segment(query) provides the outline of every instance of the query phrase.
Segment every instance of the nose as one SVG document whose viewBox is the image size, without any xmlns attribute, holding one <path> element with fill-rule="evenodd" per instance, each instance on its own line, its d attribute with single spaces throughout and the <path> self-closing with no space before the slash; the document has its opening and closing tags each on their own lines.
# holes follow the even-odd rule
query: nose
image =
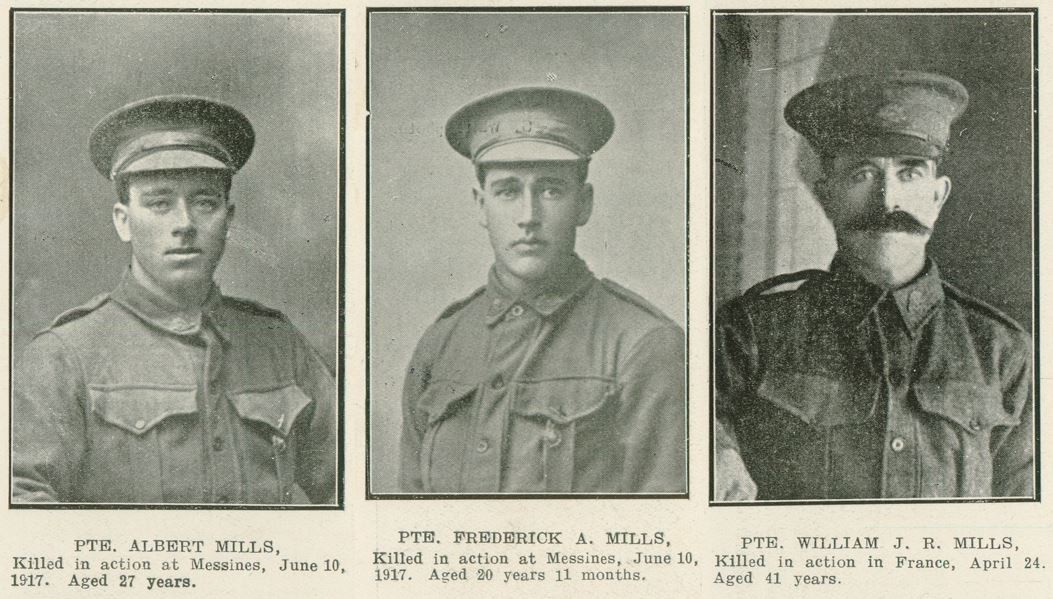
<svg viewBox="0 0 1053 599">
<path fill-rule="evenodd" d="M 516 220 L 517 225 L 524 228 L 530 228 L 538 225 L 539 211 L 539 202 L 535 193 L 529 192 L 522 195 L 518 214 Z"/>
<path fill-rule="evenodd" d="M 196 226 L 194 222 L 194 218 L 189 206 L 185 199 L 180 198 L 172 212 L 173 218 L 173 227 L 172 232 L 175 237 L 193 236 L 196 232 Z"/>
<path fill-rule="evenodd" d="M 900 186 L 898 180 L 894 174 L 884 173 L 879 177 L 875 192 L 878 200 L 880 201 L 885 212 L 890 212 L 901 209 Z"/>
</svg>

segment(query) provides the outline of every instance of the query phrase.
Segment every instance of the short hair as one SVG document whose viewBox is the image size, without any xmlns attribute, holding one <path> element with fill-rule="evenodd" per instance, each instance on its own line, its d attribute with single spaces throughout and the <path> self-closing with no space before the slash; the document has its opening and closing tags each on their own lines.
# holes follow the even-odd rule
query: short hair
<svg viewBox="0 0 1053 599">
<path fill-rule="evenodd" d="M 580 184 L 584 184 L 587 181 L 589 164 L 588 160 L 581 160 L 574 162 L 574 163 L 577 168 L 576 176 Z M 485 181 L 486 169 L 490 166 L 485 163 L 481 164 L 476 164 L 475 169 L 476 177 L 480 187 L 485 186 Z M 512 163 L 515 164 L 526 164 L 524 163 Z"/>
<path fill-rule="evenodd" d="M 140 174 L 132 172 L 118 175 L 114 180 L 115 190 L 117 199 L 121 204 L 128 205 L 130 200 L 129 193 L 129 180 L 133 175 Z M 200 169 L 213 174 L 221 178 L 224 186 L 224 194 L 229 197 L 229 193 L 232 186 L 232 172 L 218 169 Z"/>
</svg>

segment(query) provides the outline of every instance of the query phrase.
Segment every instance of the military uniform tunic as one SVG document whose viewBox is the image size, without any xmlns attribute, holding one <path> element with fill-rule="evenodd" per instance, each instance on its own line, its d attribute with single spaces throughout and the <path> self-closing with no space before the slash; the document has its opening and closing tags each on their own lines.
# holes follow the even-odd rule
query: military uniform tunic
<svg viewBox="0 0 1053 599">
<path fill-rule="evenodd" d="M 255 504 L 331 502 L 335 500 L 336 454 L 335 387 L 331 373 L 283 314 L 243 300 L 223 297 L 214 286 L 198 318 L 179 314 L 135 281 L 128 271 L 117 289 L 63 315 L 31 342 L 16 370 L 14 389 L 13 498 L 18 502 L 41 501 L 127 503 L 222 503 Z"/>
<path fill-rule="evenodd" d="M 935 264 L 929 261 L 923 274 L 909 285 L 890 292 L 870 284 L 835 257 L 830 272 L 812 271 L 797 290 L 781 291 L 776 280 L 732 301 L 718 313 L 716 339 L 716 415 L 730 432 L 758 489 L 757 499 L 787 499 L 1033 496 L 1033 459 L 1032 384 L 1029 335 L 1014 321 L 942 280 Z"/>
<path fill-rule="evenodd" d="M 401 483 L 404 491 L 454 493 L 531 492 L 685 492 L 685 383 L 683 330 L 648 303 L 612 282 L 597 280 L 577 257 L 571 266 L 539 292 L 517 297 L 506 291 L 491 269 L 488 286 L 448 309 L 422 338 L 409 365 L 403 396 L 404 425 L 401 446 Z"/>
</svg>

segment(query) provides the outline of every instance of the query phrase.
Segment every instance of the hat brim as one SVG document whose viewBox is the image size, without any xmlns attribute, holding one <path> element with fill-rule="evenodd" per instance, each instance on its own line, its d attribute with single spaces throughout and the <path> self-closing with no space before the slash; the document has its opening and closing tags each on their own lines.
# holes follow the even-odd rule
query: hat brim
<svg viewBox="0 0 1053 599">
<path fill-rule="evenodd" d="M 122 168 L 119 174 L 124 175 L 145 172 L 169 170 L 204 169 L 231 170 L 229 166 L 220 160 L 199 152 L 183 149 L 172 149 L 154 152 L 130 163 Z"/>
<path fill-rule="evenodd" d="M 558 162 L 579 161 L 585 158 L 571 149 L 561 145 L 542 140 L 530 139 L 521 139 L 495 145 L 483 151 L 474 159 L 477 164 L 492 163 L 545 162 Z"/>
<path fill-rule="evenodd" d="M 944 148 L 939 147 L 924 139 L 904 134 L 885 133 L 881 134 L 858 135 L 851 141 L 843 141 L 839 143 L 828 143 L 820 146 L 820 151 L 824 154 L 834 155 L 849 154 L 860 156 L 909 156 L 930 159 L 939 158 L 944 152 Z"/>
</svg>

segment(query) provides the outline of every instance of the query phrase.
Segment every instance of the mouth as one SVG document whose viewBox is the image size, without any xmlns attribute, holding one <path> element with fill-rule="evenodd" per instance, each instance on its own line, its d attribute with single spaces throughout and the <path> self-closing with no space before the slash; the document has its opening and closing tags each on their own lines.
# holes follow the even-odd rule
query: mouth
<svg viewBox="0 0 1053 599">
<path fill-rule="evenodd" d="M 511 247 L 516 250 L 522 252 L 535 252 L 540 250 L 546 246 L 548 242 L 535 238 L 525 238 L 517 240 L 512 243 Z"/>
<path fill-rule="evenodd" d="M 164 252 L 165 256 L 186 257 L 190 257 L 199 255 L 203 252 L 199 248 L 189 247 L 172 248 Z"/>
</svg>

